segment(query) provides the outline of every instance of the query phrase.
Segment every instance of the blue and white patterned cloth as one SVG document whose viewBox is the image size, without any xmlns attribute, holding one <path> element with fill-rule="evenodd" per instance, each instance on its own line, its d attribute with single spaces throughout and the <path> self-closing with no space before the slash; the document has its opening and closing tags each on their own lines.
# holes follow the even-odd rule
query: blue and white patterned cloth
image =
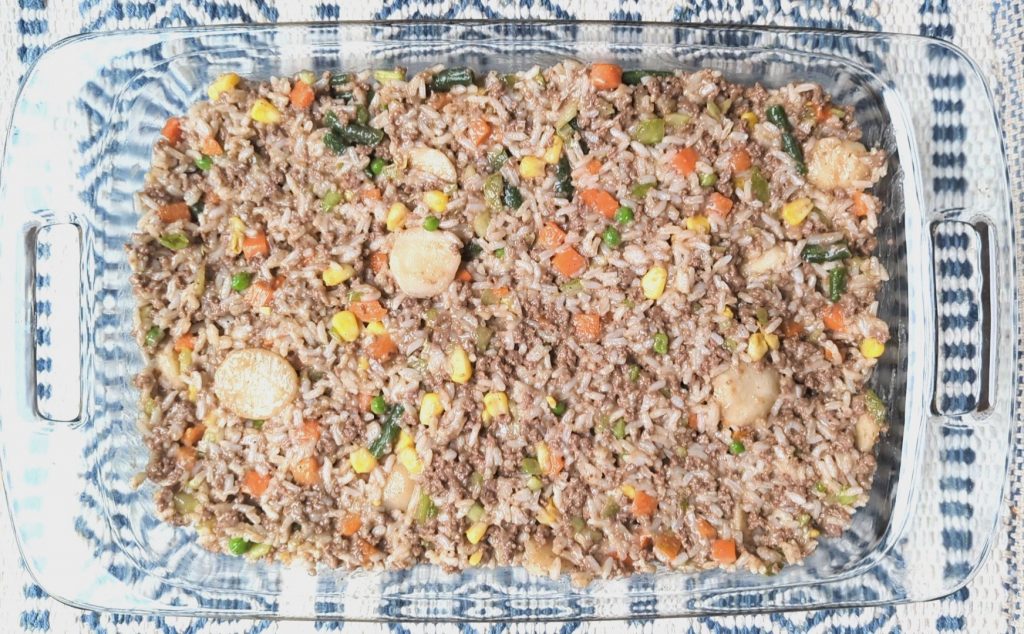
<svg viewBox="0 0 1024 634">
<path fill-rule="evenodd" d="M 1024 146 L 1024 113 L 1020 98 L 1024 60 L 1024 6 L 1017 0 L 985 0 L 953 4 L 945 0 L 884 1 L 880 0 L 695 0 L 679 2 L 668 0 L 459 0 L 397 0 L 389 4 L 376 0 L 354 3 L 289 0 L 276 4 L 268 0 L 178 0 L 156 3 L 128 0 L 2 0 L 0 10 L 0 122 L 7 123 L 18 80 L 28 66 L 49 44 L 68 35 L 89 31 L 227 23 L 358 19 L 471 18 L 601 19 L 765 24 L 911 33 L 947 38 L 964 48 L 982 66 L 1001 104 L 1016 209 L 1024 210 L 1022 150 Z M 976 578 L 965 588 L 940 601 L 919 605 L 748 616 L 617 623 L 541 625 L 543 631 L 800 632 L 838 631 L 861 632 L 991 632 L 1013 630 L 1024 621 L 1024 533 L 1019 507 L 1024 495 L 1024 439 L 1018 426 L 1007 513 L 993 552 Z M 279 633 L 321 630 L 426 632 L 471 629 L 433 625 L 424 627 L 294 623 L 124 616 L 83 612 L 62 605 L 46 596 L 24 573 L 4 508 L 0 503 L 0 632 L 258 632 Z M 486 629 L 497 631 L 526 631 L 530 626 L 489 625 Z M 43 375 L 56 369 L 38 368 Z"/>
</svg>

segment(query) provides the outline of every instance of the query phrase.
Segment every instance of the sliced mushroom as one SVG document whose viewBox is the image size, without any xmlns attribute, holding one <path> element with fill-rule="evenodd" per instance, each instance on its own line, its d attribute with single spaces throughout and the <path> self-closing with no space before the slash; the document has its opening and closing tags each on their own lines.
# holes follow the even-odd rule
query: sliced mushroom
<svg viewBox="0 0 1024 634">
<path fill-rule="evenodd" d="M 446 154 L 436 149 L 421 146 L 410 149 L 408 157 L 410 167 L 420 170 L 446 182 L 455 182 L 457 178 L 457 172 L 455 166 Z"/>
<path fill-rule="evenodd" d="M 461 243 L 455 235 L 445 231 L 430 231 L 420 228 L 403 231 L 397 235 L 389 256 L 389 267 L 398 285 L 405 294 L 417 298 L 431 297 L 442 293 L 453 281 L 461 261 Z"/>
<path fill-rule="evenodd" d="M 879 436 L 880 430 L 880 426 L 874 415 L 870 413 L 864 413 L 856 421 L 854 430 L 855 442 L 858 451 L 863 452 L 871 451 L 875 444 Z"/>
<path fill-rule="evenodd" d="M 416 488 L 416 483 L 402 464 L 396 463 L 394 468 L 389 475 L 385 483 L 382 495 L 383 506 L 389 510 L 406 510 Z"/>
<path fill-rule="evenodd" d="M 274 352 L 259 348 L 248 348 L 230 352 L 216 371 L 214 377 L 214 391 L 223 406 L 242 418 L 260 420 L 268 418 L 277 413 L 296 397 L 298 390 L 298 378 L 295 370 L 285 358 Z"/>
<path fill-rule="evenodd" d="M 827 136 L 817 141 L 808 156 L 808 180 L 814 185 L 825 190 L 840 188 L 847 189 L 855 186 L 856 182 L 870 180 L 872 168 L 867 150 L 861 143 Z"/>
<path fill-rule="evenodd" d="M 728 427 L 738 427 L 748 425 L 766 416 L 771 409 L 780 392 L 779 376 L 777 371 L 769 366 L 743 363 L 715 377 L 712 381 L 713 393 L 721 408 L 722 421 Z"/>
<path fill-rule="evenodd" d="M 754 276 L 766 274 L 772 271 L 781 269 L 786 263 L 787 259 L 787 255 L 784 249 L 780 246 L 775 246 L 768 249 L 762 253 L 745 261 L 743 265 L 743 271 L 746 276 Z"/>
</svg>

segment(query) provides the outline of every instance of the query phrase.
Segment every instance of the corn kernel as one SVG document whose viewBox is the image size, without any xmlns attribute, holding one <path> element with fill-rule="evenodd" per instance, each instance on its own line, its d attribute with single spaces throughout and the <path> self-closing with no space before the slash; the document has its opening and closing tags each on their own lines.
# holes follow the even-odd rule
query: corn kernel
<svg viewBox="0 0 1024 634">
<path fill-rule="evenodd" d="M 211 101 L 215 100 L 225 91 L 233 89 L 241 80 L 240 76 L 233 72 L 220 75 L 208 88 L 208 95 Z"/>
<path fill-rule="evenodd" d="M 544 161 L 549 164 L 557 164 L 561 156 L 564 143 L 561 137 L 555 135 L 553 138 L 552 145 L 548 147 L 543 156 Z"/>
<path fill-rule="evenodd" d="M 636 492 L 635 488 L 631 485 L 626 484 L 621 486 L 620 489 L 625 496 L 631 500 L 635 498 Z"/>
<path fill-rule="evenodd" d="M 358 318 L 350 311 L 346 310 L 336 313 L 331 320 L 331 333 L 343 340 L 351 343 L 358 339 L 360 327 Z"/>
<path fill-rule="evenodd" d="M 281 112 L 268 100 L 260 98 L 255 101 L 249 113 L 250 117 L 255 121 L 267 124 L 275 124 L 280 122 L 282 118 Z"/>
<path fill-rule="evenodd" d="M 813 204 L 809 198 L 800 198 L 783 205 L 781 213 L 783 219 L 789 226 L 796 226 L 801 224 L 807 217 L 813 208 Z"/>
<path fill-rule="evenodd" d="M 424 204 L 432 211 L 435 213 L 440 214 L 445 212 L 449 203 L 449 196 L 441 190 L 431 190 L 426 192 L 423 197 Z"/>
<path fill-rule="evenodd" d="M 196 402 L 198 397 L 198 390 L 196 386 L 192 384 L 189 384 L 187 393 L 187 397 L 190 402 Z"/>
<path fill-rule="evenodd" d="M 641 284 L 644 296 L 648 299 L 655 300 L 659 299 L 663 295 L 667 281 L 667 270 L 661 266 L 652 266 L 641 279 Z"/>
<path fill-rule="evenodd" d="M 369 369 L 369 359 L 365 356 L 360 356 L 357 363 L 358 365 L 358 370 L 365 371 Z"/>
<path fill-rule="evenodd" d="M 448 357 L 448 368 L 450 376 L 453 382 L 461 384 L 468 383 L 473 373 L 473 367 L 465 350 L 460 346 L 456 346 L 450 353 Z"/>
<path fill-rule="evenodd" d="M 469 556 L 468 562 L 470 566 L 476 566 L 480 564 L 482 560 L 483 554 L 483 549 L 475 551 L 475 552 Z"/>
<path fill-rule="evenodd" d="M 541 441 L 541 442 L 536 443 L 535 447 L 537 460 L 543 472 L 548 473 L 551 469 L 550 450 L 548 446 L 545 442 Z"/>
<path fill-rule="evenodd" d="M 399 201 L 390 206 L 386 218 L 386 227 L 388 231 L 395 231 L 403 226 L 409 214 L 409 210 L 407 206 Z"/>
<path fill-rule="evenodd" d="M 748 340 L 747 347 L 747 353 L 753 361 L 758 361 L 764 357 L 768 350 L 768 345 L 763 334 L 758 332 L 751 335 Z"/>
<path fill-rule="evenodd" d="M 537 518 L 538 522 L 544 525 L 550 526 L 554 526 L 557 522 L 560 516 L 558 509 L 555 505 L 553 500 L 549 500 L 545 507 L 538 513 Z"/>
<path fill-rule="evenodd" d="M 879 358 L 884 352 L 885 347 L 883 343 L 874 338 L 866 338 L 861 343 L 859 347 L 862 355 L 867 358 L 872 359 Z"/>
<path fill-rule="evenodd" d="M 545 174 L 545 161 L 540 158 L 532 156 L 527 156 L 520 160 L 519 172 L 521 177 L 530 179 L 541 177 Z"/>
<path fill-rule="evenodd" d="M 437 393 L 430 392 L 424 395 L 421 401 L 419 413 L 419 420 L 420 424 L 429 427 L 437 423 L 441 415 L 444 411 L 444 407 Z"/>
<path fill-rule="evenodd" d="M 484 415 L 484 420 L 489 420 L 509 413 L 509 405 L 508 398 L 505 392 L 489 392 L 483 397 L 485 410 Z"/>
<path fill-rule="evenodd" d="M 696 233 L 709 233 L 711 228 L 709 220 L 706 215 L 698 215 L 686 218 L 686 226 L 689 231 Z"/>
<path fill-rule="evenodd" d="M 731 319 L 735 316 L 731 308 L 726 305 L 720 312 L 721 315 L 729 319 Z"/>
<path fill-rule="evenodd" d="M 373 335 L 381 335 L 387 333 L 386 327 L 384 325 L 381 321 L 376 320 L 369 322 L 366 326 L 366 332 Z"/>
<path fill-rule="evenodd" d="M 545 401 L 549 407 L 553 409 L 553 408 L 557 407 L 558 402 L 556 398 L 551 395 L 545 396 Z"/>
<path fill-rule="evenodd" d="M 764 338 L 768 346 L 771 350 L 775 350 L 779 349 L 780 345 L 780 340 L 778 336 L 774 333 L 765 333 Z"/>
<path fill-rule="evenodd" d="M 230 236 L 228 248 L 228 254 L 233 256 L 242 253 L 242 244 L 245 237 L 245 232 L 247 228 L 244 222 L 236 216 L 229 219 Z"/>
<path fill-rule="evenodd" d="M 186 348 L 180 351 L 178 356 L 179 370 L 180 372 L 184 372 L 188 370 L 192 363 L 192 351 Z"/>
<path fill-rule="evenodd" d="M 337 286 L 351 278 L 354 274 L 354 267 L 348 264 L 342 265 L 336 263 L 332 263 L 322 272 L 322 278 L 325 285 L 329 287 Z"/>
<path fill-rule="evenodd" d="M 408 447 L 397 451 L 397 457 L 399 461 L 411 475 L 420 475 L 423 471 L 423 464 L 414 448 Z"/>
<path fill-rule="evenodd" d="M 469 527 L 466 532 L 467 541 L 474 545 L 480 542 L 485 535 L 489 527 L 488 523 L 482 522 L 476 522 Z"/>
<path fill-rule="evenodd" d="M 396 452 L 408 448 L 414 448 L 415 444 L 412 436 L 408 432 L 404 430 L 401 430 L 397 441 L 395 447 Z"/>
<path fill-rule="evenodd" d="M 373 471 L 377 466 L 377 461 L 373 454 L 366 448 L 360 448 L 350 454 L 350 463 L 353 469 L 356 473 L 363 474 Z"/>
<path fill-rule="evenodd" d="M 759 122 L 759 118 L 754 112 L 750 111 L 745 111 L 740 117 L 742 121 L 747 124 L 748 128 L 751 128 Z"/>
</svg>

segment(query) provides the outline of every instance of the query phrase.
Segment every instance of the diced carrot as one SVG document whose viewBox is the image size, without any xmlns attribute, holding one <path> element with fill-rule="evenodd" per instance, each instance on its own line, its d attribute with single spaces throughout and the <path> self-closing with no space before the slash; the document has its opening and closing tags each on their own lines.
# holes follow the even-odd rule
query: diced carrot
<svg viewBox="0 0 1024 634">
<path fill-rule="evenodd" d="M 538 242 L 542 248 L 547 249 L 555 248 L 561 245 L 564 241 L 566 234 L 556 223 L 549 221 L 541 228 L 538 234 Z"/>
<path fill-rule="evenodd" d="M 261 497 L 268 487 L 271 479 L 269 474 L 262 474 L 252 468 L 244 474 L 243 481 L 244 486 L 253 497 Z"/>
<path fill-rule="evenodd" d="M 491 289 L 493 296 L 500 299 L 508 296 L 511 292 L 509 288 L 504 286 L 500 287 L 496 287 Z"/>
<path fill-rule="evenodd" d="M 196 463 L 196 451 L 193 447 L 187 446 L 182 446 L 178 448 L 178 458 L 183 468 L 189 473 L 194 467 Z"/>
<path fill-rule="evenodd" d="M 868 205 L 862 192 L 854 192 L 852 195 L 852 213 L 858 217 L 863 217 L 868 215 L 869 211 Z"/>
<path fill-rule="evenodd" d="M 254 308 L 260 308 L 270 305 L 274 292 L 274 287 L 271 282 L 260 280 L 251 285 L 246 294 L 246 301 Z"/>
<path fill-rule="evenodd" d="M 242 250 L 246 260 L 251 260 L 258 256 L 265 256 L 269 254 L 269 244 L 265 232 L 260 231 L 254 235 L 243 239 Z"/>
<path fill-rule="evenodd" d="M 711 544 L 711 558 L 717 562 L 724 564 L 730 564 L 735 562 L 737 558 L 736 547 L 736 543 L 734 539 L 716 539 Z"/>
<path fill-rule="evenodd" d="M 173 348 L 175 351 L 180 352 L 186 349 L 191 350 L 195 350 L 195 336 L 189 332 L 176 339 Z"/>
<path fill-rule="evenodd" d="M 299 109 L 305 109 L 311 106 L 315 98 L 315 94 L 311 86 L 303 80 L 296 80 L 289 94 L 290 101 L 292 106 Z"/>
<path fill-rule="evenodd" d="M 224 152 L 222 147 L 218 141 L 212 136 L 208 136 L 203 140 L 200 148 L 202 153 L 211 156 L 215 156 L 222 155 Z"/>
<path fill-rule="evenodd" d="M 362 521 L 360 516 L 356 514 L 349 514 L 342 520 L 340 528 L 342 536 L 349 537 L 353 535 L 358 531 L 362 524 Z"/>
<path fill-rule="evenodd" d="M 366 322 L 374 321 L 383 319 L 388 313 L 387 309 L 377 300 L 369 300 L 367 301 L 357 301 L 350 304 L 349 308 L 361 321 Z"/>
<path fill-rule="evenodd" d="M 481 145 L 486 142 L 492 133 L 492 127 L 490 123 L 483 119 L 474 119 L 469 126 L 471 137 L 476 145 Z"/>
<path fill-rule="evenodd" d="M 570 278 L 575 276 L 585 268 L 587 260 L 572 247 L 568 247 L 555 255 L 552 259 L 552 263 L 555 269 L 563 275 Z"/>
<path fill-rule="evenodd" d="M 388 254 L 383 252 L 373 252 L 370 257 L 370 267 L 375 274 L 384 269 L 388 261 Z"/>
<path fill-rule="evenodd" d="M 648 517 L 652 516 L 658 506 L 658 502 L 657 498 L 641 490 L 637 490 L 632 503 L 631 511 L 635 517 Z"/>
<path fill-rule="evenodd" d="M 560 452 L 552 451 L 551 450 L 549 458 L 549 467 L 547 471 L 547 476 L 554 476 L 559 474 L 564 469 L 565 461 L 564 457 Z"/>
<path fill-rule="evenodd" d="M 389 359 L 397 353 L 398 349 L 396 344 L 388 334 L 380 334 L 374 336 L 367 347 L 367 351 L 370 356 L 379 362 L 383 362 Z"/>
<path fill-rule="evenodd" d="M 586 168 L 589 173 L 593 175 L 598 174 L 602 166 L 601 162 L 597 159 L 593 159 L 587 163 Z"/>
<path fill-rule="evenodd" d="M 359 392 L 357 398 L 357 400 L 360 411 L 371 411 L 371 404 L 374 397 L 373 393 Z"/>
<path fill-rule="evenodd" d="M 612 219 L 619 206 L 618 201 L 610 194 L 604 190 L 596 189 L 585 189 L 580 194 L 581 199 L 586 206 L 608 219 Z"/>
<path fill-rule="evenodd" d="M 688 416 L 688 427 L 691 429 L 697 429 L 699 424 L 699 419 L 698 415 L 694 412 L 690 412 Z"/>
<path fill-rule="evenodd" d="M 602 329 L 601 319 L 599 315 L 595 313 L 576 313 L 572 318 L 575 335 L 579 342 L 594 343 L 600 340 Z"/>
<path fill-rule="evenodd" d="M 380 189 L 376 187 L 367 187 L 362 190 L 363 195 L 365 199 L 378 201 L 382 200 L 382 193 Z"/>
<path fill-rule="evenodd" d="M 706 539 L 713 539 L 717 537 L 718 533 L 714 526 L 704 518 L 699 518 L 697 521 L 697 529 L 699 534 Z"/>
<path fill-rule="evenodd" d="M 158 210 L 158 215 L 163 222 L 168 223 L 177 221 L 190 219 L 190 213 L 187 205 L 183 201 L 162 206 Z"/>
<path fill-rule="evenodd" d="M 453 98 L 450 93 L 445 92 L 443 93 L 433 93 L 427 102 L 436 110 L 440 111 L 447 105 L 452 102 Z"/>
<path fill-rule="evenodd" d="M 842 309 L 839 304 L 832 304 L 824 313 L 822 317 L 824 325 L 831 330 L 836 331 L 840 331 L 844 330 L 845 324 L 845 317 Z"/>
<path fill-rule="evenodd" d="M 621 85 L 622 75 L 622 68 L 615 64 L 600 63 L 592 65 L 590 73 L 591 84 L 598 90 L 613 90 Z"/>
<path fill-rule="evenodd" d="M 182 443 L 190 447 L 195 446 L 198 441 L 202 438 L 206 430 L 205 426 L 202 424 L 196 424 L 186 429 L 182 435 Z"/>
<path fill-rule="evenodd" d="M 827 103 L 822 103 L 817 106 L 816 121 L 819 123 L 826 121 L 831 117 L 832 111 L 831 105 Z"/>
<path fill-rule="evenodd" d="M 660 533 L 653 536 L 653 547 L 656 553 L 668 561 L 675 559 L 682 550 L 682 543 L 680 539 L 671 533 Z"/>
<path fill-rule="evenodd" d="M 672 160 L 673 168 L 680 174 L 687 177 L 695 172 L 696 168 L 696 164 L 699 158 L 698 152 L 689 146 L 678 151 L 674 156 Z"/>
<path fill-rule="evenodd" d="M 734 172 L 742 172 L 748 170 L 752 166 L 752 162 L 750 154 L 746 149 L 740 148 L 732 153 L 730 160 L 731 166 Z"/>
<path fill-rule="evenodd" d="M 179 118 L 175 117 L 170 117 L 166 122 L 162 129 L 161 133 L 172 145 L 177 144 L 180 140 L 182 135 L 181 122 Z"/>
<path fill-rule="evenodd" d="M 379 553 L 379 549 L 372 543 L 364 539 L 359 539 L 359 545 L 360 551 L 363 558 L 362 563 L 367 564 L 371 558 L 375 556 Z"/>
<path fill-rule="evenodd" d="M 797 337 L 802 334 L 804 329 L 803 325 L 796 321 L 787 321 L 783 326 L 783 334 L 787 337 Z"/>
<path fill-rule="evenodd" d="M 205 192 L 205 202 L 209 205 L 215 205 L 220 204 L 221 200 L 220 196 L 212 190 L 208 190 L 210 191 Z"/>
<path fill-rule="evenodd" d="M 472 274 L 464 266 L 460 266 L 456 273 L 455 280 L 462 282 L 471 282 L 473 279 Z"/>
<path fill-rule="evenodd" d="M 305 486 L 311 486 L 320 482 L 320 464 L 317 458 L 311 456 L 302 459 L 291 468 L 291 473 L 294 480 L 299 484 Z"/>
<path fill-rule="evenodd" d="M 303 424 L 296 433 L 297 440 L 301 444 L 315 445 L 318 441 L 322 432 L 320 422 L 313 420 L 304 420 Z"/>
<path fill-rule="evenodd" d="M 645 550 L 653 545 L 653 537 L 648 533 L 640 533 L 635 535 L 631 541 L 638 550 Z"/>
<path fill-rule="evenodd" d="M 715 213 L 723 217 L 728 215 L 733 207 L 733 201 L 729 198 L 717 192 L 713 192 L 709 198 L 708 205 L 709 212 Z"/>
</svg>

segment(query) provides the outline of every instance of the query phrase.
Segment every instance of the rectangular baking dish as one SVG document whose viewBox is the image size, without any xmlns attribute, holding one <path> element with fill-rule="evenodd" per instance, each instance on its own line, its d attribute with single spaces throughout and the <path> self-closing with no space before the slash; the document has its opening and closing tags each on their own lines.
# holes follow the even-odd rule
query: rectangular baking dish
<svg viewBox="0 0 1024 634">
<path fill-rule="evenodd" d="M 937 598 L 960 588 L 981 565 L 999 517 L 1014 417 L 1017 318 L 1011 216 L 1001 132 L 987 87 L 975 64 L 949 43 L 913 36 L 799 30 L 612 23 L 437 22 L 318 24 L 173 29 L 79 36 L 60 42 L 43 55 L 24 79 L 7 141 L 0 186 L 2 287 L 0 355 L 10 363 L 0 394 L 0 457 L 6 494 L 21 552 L 32 575 L 49 594 L 74 606 L 139 614 L 387 620 L 606 619 L 889 604 Z M 194 544 L 191 530 L 172 528 L 156 520 L 149 486 L 132 487 L 148 456 L 135 427 L 138 397 L 130 381 L 142 362 L 130 332 L 134 307 L 123 246 L 137 223 L 131 196 L 140 186 L 163 121 L 204 96 L 209 81 L 226 71 L 252 76 L 289 75 L 299 70 L 405 66 L 413 70 L 437 63 L 503 70 L 550 64 L 565 58 L 615 61 L 628 68 L 718 68 L 731 80 L 776 85 L 797 79 L 822 83 L 838 102 L 855 106 L 866 144 L 883 146 L 890 155 L 889 174 L 876 190 L 885 203 L 878 252 L 891 275 L 880 302 L 893 336 L 872 383 L 887 404 L 891 430 L 879 445 L 879 468 L 869 502 L 842 537 L 825 540 L 803 565 L 786 568 L 779 575 L 657 573 L 575 587 L 566 580 L 540 579 L 517 569 L 473 569 L 454 576 L 429 566 L 387 573 L 307 572 L 209 553 Z"/>
</svg>

